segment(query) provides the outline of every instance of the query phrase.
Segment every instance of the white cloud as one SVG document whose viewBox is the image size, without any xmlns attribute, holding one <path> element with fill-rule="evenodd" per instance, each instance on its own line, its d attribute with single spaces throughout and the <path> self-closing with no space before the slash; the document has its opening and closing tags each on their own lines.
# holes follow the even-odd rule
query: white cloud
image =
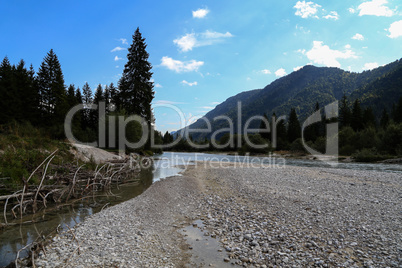
<svg viewBox="0 0 402 268">
<path fill-rule="evenodd" d="M 121 41 L 124 46 L 124 44 L 128 45 L 127 39 L 123 38 L 120 38 L 119 41 Z"/>
<path fill-rule="evenodd" d="M 200 108 L 210 110 L 215 108 L 216 107 L 208 106 L 201 106 L 203 107 L 198 107 Z"/>
<path fill-rule="evenodd" d="M 260 71 L 261 73 L 266 74 L 271 74 L 271 71 L 267 69 L 264 69 Z"/>
<path fill-rule="evenodd" d="M 194 33 L 190 33 L 192 34 L 187 34 L 178 39 L 173 40 L 174 43 L 180 48 L 182 52 L 185 52 L 191 50 L 196 45 L 197 41 Z"/>
<path fill-rule="evenodd" d="M 293 71 L 297 71 L 303 68 L 305 66 L 298 66 L 294 68 L 293 67 Z"/>
<path fill-rule="evenodd" d="M 222 38 L 233 37 L 233 36 L 230 32 L 222 33 L 216 32 L 215 32 L 208 31 L 208 30 L 201 34 L 205 39 L 218 39 Z"/>
<path fill-rule="evenodd" d="M 306 50 L 304 49 L 299 49 L 295 52 L 298 52 L 302 54 L 305 54 Z"/>
<path fill-rule="evenodd" d="M 296 25 L 295 27 L 296 29 L 301 31 L 302 33 L 306 34 L 310 33 L 310 30 L 309 30 L 302 26 Z"/>
<path fill-rule="evenodd" d="M 330 67 L 340 67 L 341 65 L 337 59 L 342 59 L 357 58 L 354 52 L 350 49 L 350 45 L 345 45 L 345 51 L 334 50 L 325 45 L 324 46 L 322 41 L 313 41 L 313 48 L 305 53 L 309 60 L 310 60 L 317 64 L 321 64 Z"/>
<path fill-rule="evenodd" d="M 307 18 L 311 17 L 318 18 L 315 14 L 318 12 L 318 8 L 322 7 L 321 6 L 312 2 L 298 1 L 294 7 L 295 8 L 298 10 L 294 14 L 303 18 Z"/>
<path fill-rule="evenodd" d="M 157 88 L 162 88 L 162 85 L 158 83 L 156 83 L 155 86 Z"/>
<path fill-rule="evenodd" d="M 207 9 L 199 9 L 195 11 L 192 11 L 193 18 L 204 18 L 210 11 Z"/>
<path fill-rule="evenodd" d="M 360 10 L 359 15 L 360 16 L 367 15 L 384 16 L 389 17 L 394 15 L 394 11 L 385 6 L 388 2 L 387 0 L 371 0 L 373 1 L 368 1 L 363 3 L 359 5 L 357 9 Z"/>
<path fill-rule="evenodd" d="M 335 11 L 330 11 L 328 14 L 327 13 L 327 11 L 320 5 L 310 1 L 311 2 L 302 1 L 298 1 L 294 7 L 292 7 L 298 9 L 295 13 L 295 15 L 299 16 L 306 19 L 310 17 L 314 18 L 319 19 L 319 12 L 320 14 L 327 14 L 328 15 L 322 16 L 322 18 L 327 19 L 339 20 L 339 14 Z"/>
<path fill-rule="evenodd" d="M 187 80 L 183 80 L 181 83 L 188 86 L 195 86 L 199 83 L 197 81 L 191 82 L 185 81 Z"/>
<path fill-rule="evenodd" d="M 222 102 L 212 102 L 211 105 L 217 105 L 221 103 Z"/>
<path fill-rule="evenodd" d="M 357 11 L 353 8 L 349 8 L 348 11 L 352 14 L 353 14 Z"/>
<path fill-rule="evenodd" d="M 351 45 L 350 44 L 346 44 L 348 45 L 345 45 L 345 49 L 351 49 Z"/>
<path fill-rule="evenodd" d="M 327 15 L 322 18 L 329 19 L 337 20 L 339 19 L 339 15 L 336 11 L 332 11 Z"/>
<path fill-rule="evenodd" d="M 371 70 L 376 68 L 379 67 L 379 66 L 377 62 L 373 62 L 371 63 L 365 63 L 363 69 L 364 70 Z"/>
<path fill-rule="evenodd" d="M 122 60 L 123 59 L 117 56 L 115 56 L 114 61 Z"/>
<path fill-rule="evenodd" d="M 167 56 L 163 56 L 161 60 L 161 66 L 167 67 L 170 70 L 172 70 L 179 73 L 184 72 L 198 71 L 199 67 L 201 67 L 204 63 L 203 61 L 199 61 L 193 60 L 182 62 L 184 61 L 175 60 Z"/>
<path fill-rule="evenodd" d="M 208 31 L 208 30 L 202 33 L 195 33 L 187 34 L 177 39 L 173 40 L 174 44 L 175 44 L 179 47 L 182 52 L 185 52 L 191 50 L 195 47 L 198 47 L 210 45 L 221 42 L 226 38 L 229 38 L 234 36 L 229 32 L 223 33 Z"/>
<path fill-rule="evenodd" d="M 276 71 L 275 72 L 276 77 L 281 77 L 286 75 L 287 74 L 285 70 L 286 69 L 281 68 Z"/>
<path fill-rule="evenodd" d="M 111 52 L 122 51 L 122 50 L 126 50 L 126 48 L 124 48 L 117 46 L 119 47 L 115 47 L 115 48 L 111 50 Z"/>
<path fill-rule="evenodd" d="M 391 38 L 396 38 L 402 36 L 402 20 L 394 22 L 393 22 L 388 30 L 391 33 L 387 36 Z"/>
<path fill-rule="evenodd" d="M 364 40 L 364 36 L 358 33 L 356 33 L 352 38 L 352 39 L 361 41 Z"/>
</svg>

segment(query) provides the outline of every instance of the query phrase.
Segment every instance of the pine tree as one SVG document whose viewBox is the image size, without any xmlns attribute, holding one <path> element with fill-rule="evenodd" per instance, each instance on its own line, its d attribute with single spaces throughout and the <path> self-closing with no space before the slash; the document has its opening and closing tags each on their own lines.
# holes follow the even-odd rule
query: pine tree
<svg viewBox="0 0 402 268">
<path fill-rule="evenodd" d="M 346 95 L 344 94 L 340 102 L 339 115 L 339 121 L 341 129 L 343 127 L 350 126 L 351 122 L 351 113 Z"/>
<path fill-rule="evenodd" d="M 384 130 L 388 127 L 390 119 L 388 113 L 386 109 L 384 108 L 383 112 L 382 113 L 380 121 L 380 125 Z"/>
<path fill-rule="evenodd" d="M 353 107 L 351 117 L 351 127 L 352 127 L 354 131 L 360 131 L 363 127 L 362 112 L 359 100 L 357 99 L 356 99 L 353 105 Z"/>
<path fill-rule="evenodd" d="M 78 103 L 79 104 L 83 104 L 83 99 L 81 91 L 79 87 L 76 89 L 76 91 L 75 96 Z"/>
<path fill-rule="evenodd" d="M 17 66 L 12 67 L 13 72 L 12 79 L 12 88 L 14 99 L 13 98 L 12 103 L 14 110 L 14 118 L 19 122 L 23 121 L 27 121 L 31 122 L 35 119 L 35 115 L 37 107 L 36 101 L 38 98 L 37 94 L 35 94 L 34 82 L 34 78 L 32 73 L 25 68 L 25 63 L 22 59 Z"/>
<path fill-rule="evenodd" d="M 304 139 L 307 141 L 314 141 L 320 136 L 323 120 L 320 121 L 315 123 L 308 126 L 304 129 Z M 318 111 L 320 110 L 319 104 L 317 101 L 316 103 L 311 114 L 313 114 Z"/>
<path fill-rule="evenodd" d="M 93 101 L 92 92 L 92 91 L 88 83 L 86 82 L 83 87 L 82 90 L 82 98 L 85 108 L 83 112 L 82 124 L 82 128 L 85 129 L 88 127 L 90 128 L 92 127 L 91 122 L 92 124 L 91 115 L 91 109 Z"/>
<path fill-rule="evenodd" d="M 363 112 L 363 124 L 364 128 L 372 127 L 376 128 L 377 124 L 376 119 L 374 115 L 374 113 L 371 107 L 367 107 Z"/>
<path fill-rule="evenodd" d="M 288 145 L 287 140 L 287 131 L 286 127 L 285 122 L 286 121 L 282 120 L 277 121 L 277 118 L 275 113 L 273 113 L 272 118 L 271 127 L 271 131 L 277 133 L 271 133 L 276 136 L 276 149 L 279 150 L 286 149 Z M 273 139 L 272 142 L 272 146 L 275 146 L 274 141 Z"/>
<path fill-rule="evenodd" d="M 301 126 L 297 116 L 295 108 L 291 108 L 290 115 L 289 113 L 288 127 L 287 134 L 288 140 L 290 143 L 297 139 L 301 137 Z"/>
<path fill-rule="evenodd" d="M 166 132 L 163 137 L 163 144 L 168 144 L 172 142 L 174 141 L 172 140 L 174 140 L 172 135 L 167 131 Z"/>
<path fill-rule="evenodd" d="M 25 101 L 23 102 L 26 107 L 25 112 L 26 110 L 25 118 L 33 124 L 38 124 L 40 121 L 40 100 L 39 89 L 37 81 L 35 76 L 35 72 L 32 63 L 28 71 L 28 83 L 27 81 L 28 86 L 25 91 L 24 93 L 25 97 Z"/>
<path fill-rule="evenodd" d="M 64 77 L 62 72 L 60 63 L 56 55 L 52 49 L 51 49 L 46 56 L 43 61 L 39 69 L 37 77 L 40 96 L 40 104 L 43 117 L 43 122 L 45 122 L 50 126 L 55 124 L 59 124 L 63 122 L 67 107 L 66 91 L 64 83 Z"/>
<path fill-rule="evenodd" d="M 83 103 L 84 103 L 88 106 L 90 106 L 91 105 L 93 100 L 92 95 L 92 91 L 88 83 L 86 82 L 83 87 L 82 89 L 83 97 Z"/>
<path fill-rule="evenodd" d="M 81 130 L 84 127 L 85 123 L 85 110 L 80 110 L 80 111 L 81 112 L 76 115 L 77 119 L 77 124 Z M 76 90 L 75 97 L 78 105 L 79 104 L 83 104 L 83 99 L 81 91 L 79 87 Z"/>
<path fill-rule="evenodd" d="M 75 106 L 78 102 L 75 93 L 76 95 L 76 90 L 74 84 L 70 84 L 67 91 L 67 99 L 68 105 L 70 109 Z"/>
<path fill-rule="evenodd" d="M 268 128 L 270 124 L 269 125 L 269 121 L 267 115 L 266 116 L 265 112 L 263 116 L 265 120 L 261 120 L 261 122 L 259 128 L 262 131 L 259 133 L 263 139 L 270 141 L 271 139 L 271 132 L 270 128 Z M 267 129 L 270 130 L 268 133 Z"/>
<path fill-rule="evenodd" d="M 133 42 L 128 51 L 127 57 L 128 61 L 125 66 L 122 77 L 119 82 L 121 108 L 125 110 L 129 114 L 137 114 L 144 118 L 148 123 L 150 125 L 152 121 L 152 116 L 151 103 L 154 97 L 153 84 L 151 81 L 152 73 L 151 71 L 152 67 L 148 59 L 149 55 L 146 49 L 147 45 L 138 28 L 137 28 L 133 36 Z"/>
<path fill-rule="evenodd" d="M 99 84 L 95 92 L 93 103 L 94 104 L 98 105 L 96 109 L 92 109 L 90 112 L 91 116 L 91 126 L 95 129 L 93 130 L 97 130 L 99 121 L 99 103 L 103 101 L 104 101 L 104 97 L 102 85 L 100 84 Z"/>
<path fill-rule="evenodd" d="M 402 96 L 399 100 L 398 104 L 396 105 L 395 110 L 393 116 L 394 121 L 397 123 L 402 123 Z"/>
<path fill-rule="evenodd" d="M 2 62 L 0 66 L 0 112 L 0 125 L 8 122 L 14 118 L 14 109 L 12 103 L 16 96 L 13 95 L 12 86 L 12 67 L 9 61 L 8 57 L 5 57 Z"/>
<path fill-rule="evenodd" d="M 110 86 L 106 85 L 105 88 L 103 96 L 105 102 L 106 110 L 106 114 L 110 113 L 109 112 L 109 108 L 110 108 L 109 106 L 111 101 L 111 97 L 109 87 Z"/>
<path fill-rule="evenodd" d="M 115 87 L 113 83 L 112 82 L 109 86 L 110 96 L 110 100 L 111 104 L 113 104 L 115 110 L 120 110 L 121 108 L 120 95 L 117 88 Z"/>
<path fill-rule="evenodd" d="M 95 92 L 94 99 L 94 104 L 99 104 L 100 101 L 104 101 L 104 97 L 102 85 L 100 84 L 99 84 Z"/>
</svg>

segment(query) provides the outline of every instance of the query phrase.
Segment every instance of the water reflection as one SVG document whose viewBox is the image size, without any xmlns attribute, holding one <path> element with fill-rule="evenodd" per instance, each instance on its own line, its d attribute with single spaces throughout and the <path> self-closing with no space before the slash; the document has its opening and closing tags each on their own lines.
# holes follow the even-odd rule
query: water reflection
<svg viewBox="0 0 402 268">
<path fill-rule="evenodd" d="M 284 159 L 284 163 L 277 158 L 260 157 L 234 156 L 212 154 L 194 153 L 179 153 L 167 152 L 156 157 L 160 160 L 156 160 L 152 169 L 143 170 L 140 174 L 140 182 L 122 185 L 111 191 L 117 196 L 98 197 L 94 200 L 90 198 L 76 203 L 72 206 L 64 206 L 57 208 L 50 208 L 41 212 L 27 220 L 34 220 L 39 222 L 34 224 L 24 225 L 16 225 L 0 231 L 0 267 L 5 266 L 15 259 L 16 254 L 19 249 L 34 241 L 38 235 L 46 235 L 50 232 L 56 229 L 60 223 L 60 230 L 67 229 L 67 225 L 71 227 L 78 223 L 83 221 L 87 216 L 100 211 L 105 204 L 114 205 L 138 196 L 142 193 L 154 182 L 167 177 L 176 175 L 180 172 L 184 170 L 185 166 L 193 164 L 197 161 L 203 161 L 207 163 L 211 161 L 226 163 L 238 163 L 242 164 L 253 163 L 257 164 L 262 163 L 266 164 L 277 163 L 288 165 L 315 167 L 333 168 L 332 166 L 320 161 L 297 159 Z M 337 168 L 353 169 L 358 170 L 374 170 L 386 172 L 393 172 L 402 173 L 402 165 L 382 164 L 346 163 L 338 163 Z M 21 256 L 27 256 L 26 252 L 21 254 Z"/>
<path fill-rule="evenodd" d="M 78 223 L 83 221 L 86 217 L 100 211 L 105 204 L 114 205 L 138 196 L 148 188 L 153 182 L 153 169 L 142 170 L 139 175 L 140 179 L 139 183 L 131 183 L 122 185 L 113 189 L 112 192 L 115 196 L 108 196 L 98 197 L 94 200 L 90 198 L 74 203 L 73 205 L 49 208 L 29 218 L 24 219 L 24 221 L 36 221 L 36 223 L 11 226 L 0 231 L 0 267 L 6 266 L 15 259 L 17 252 L 26 245 L 33 242 L 40 235 L 47 235 L 55 230 L 60 224 L 59 231 L 68 229 L 67 226 L 71 227 Z M 28 250 L 20 253 L 21 258 L 27 256 Z"/>
<path fill-rule="evenodd" d="M 282 157 L 270 155 L 266 157 L 243 156 L 239 155 L 210 154 L 200 153 L 188 153 L 166 152 L 159 157 L 166 162 L 169 162 L 170 166 L 183 166 L 196 163 L 197 161 L 206 162 L 233 163 L 237 163 L 244 166 L 255 164 L 263 164 L 269 167 L 277 167 L 282 168 L 287 166 L 285 165 L 296 166 L 329 168 L 335 168 L 359 170 L 369 170 L 387 172 L 402 173 L 402 165 L 398 164 L 360 163 L 346 163 L 340 162 L 335 165 L 331 165 L 326 162 L 316 160 L 283 158 Z M 209 165 L 213 167 L 217 165 Z"/>
</svg>

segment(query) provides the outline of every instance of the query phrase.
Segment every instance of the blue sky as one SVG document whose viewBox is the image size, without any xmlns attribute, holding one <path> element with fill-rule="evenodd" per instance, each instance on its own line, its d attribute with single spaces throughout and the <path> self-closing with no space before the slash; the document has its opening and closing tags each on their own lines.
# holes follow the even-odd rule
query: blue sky
<svg viewBox="0 0 402 268">
<path fill-rule="evenodd" d="M 67 86 L 72 83 L 80 87 L 87 81 L 94 90 L 98 84 L 117 83 L 126 61 L 127 48 L 132 41 L 132 35 L 138 26 L 146 40 L 153 69 L 156 92 L 154 102 L 157 129 L 163 131 L 180 129 L 180 115 L 171 107 L 160 107 L 166 104 L 176 106 L 186 121 L 196 118 L 204 114 L 229 97 L 246 90 L 262 88 L 278 78 L 308 64 L 337 67 L 355 72 L 359 72 L 386 64 L 402 57 L 402 9 L 400 0 L 314 1 L 276 1 L 264 0 L 240 1 L 234 0 L 204 1 L 41 1 L 0 0 L 0 58 L 7 56 L 13 64 L 23 59 L 37 70 L 47 52 L 52 48 L 59 57 Z"/>
</svg>

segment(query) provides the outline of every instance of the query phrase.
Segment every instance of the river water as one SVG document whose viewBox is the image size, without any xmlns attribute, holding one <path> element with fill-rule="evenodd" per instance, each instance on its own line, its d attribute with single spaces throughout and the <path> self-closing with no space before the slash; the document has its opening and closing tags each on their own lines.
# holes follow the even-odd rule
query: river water
<svg viewBox="0 0 402 268">
<path fill-rule="evenodd" d="M 65 206 L 61 208 L 50 208 L 33 216 L 26 217 L 25 221 L 32 220 L 38 221 L 33 224 L 20 224 L 8 227 L 0 231 L 0 267 L 6 266 L 14 260 L 19 249 L 32 242 L 39 236 L 47 235 L 58 227 L 59 230 L 66 230 L 67 226 L 72 227 L 76 224 L 83 221 L 86 217 L 101 210 L 105 206 L 109 206 L 117 204 L 135 197 L 141 194 L 154 182 L 164 178 L 177 175 L 189 165 L 200 164 L 209 165 L 211 168 L 219 166 L 224 167 L 229 163 L 241 166 L 265 165 L 265 167 L 280 168 L 284 168 L 289 165 L 312 167 L 335 168 L 340 168 L 360 170 L 370 170 L 388 172 L 402 173 L 402 165 L 388 164 L 344 163 L 330 164 L 316 160 L 286 159 L 272 156 L 264 157 L 235 156 L 215 154 L 193 153 L 182 153 L 166 152 L 161 155 L 155 157 L 154 167 L 144 170 L 139 174 L 140 178 L 140 183 L 123 185 L 111 191 L 118 196 L 99 197 L 94 200 L 92 198 L 87 200 L 74 203 L 74 205 Z M 22 257 L 27 256 L 27 251 L 19 253 Z"/>
</svg>

